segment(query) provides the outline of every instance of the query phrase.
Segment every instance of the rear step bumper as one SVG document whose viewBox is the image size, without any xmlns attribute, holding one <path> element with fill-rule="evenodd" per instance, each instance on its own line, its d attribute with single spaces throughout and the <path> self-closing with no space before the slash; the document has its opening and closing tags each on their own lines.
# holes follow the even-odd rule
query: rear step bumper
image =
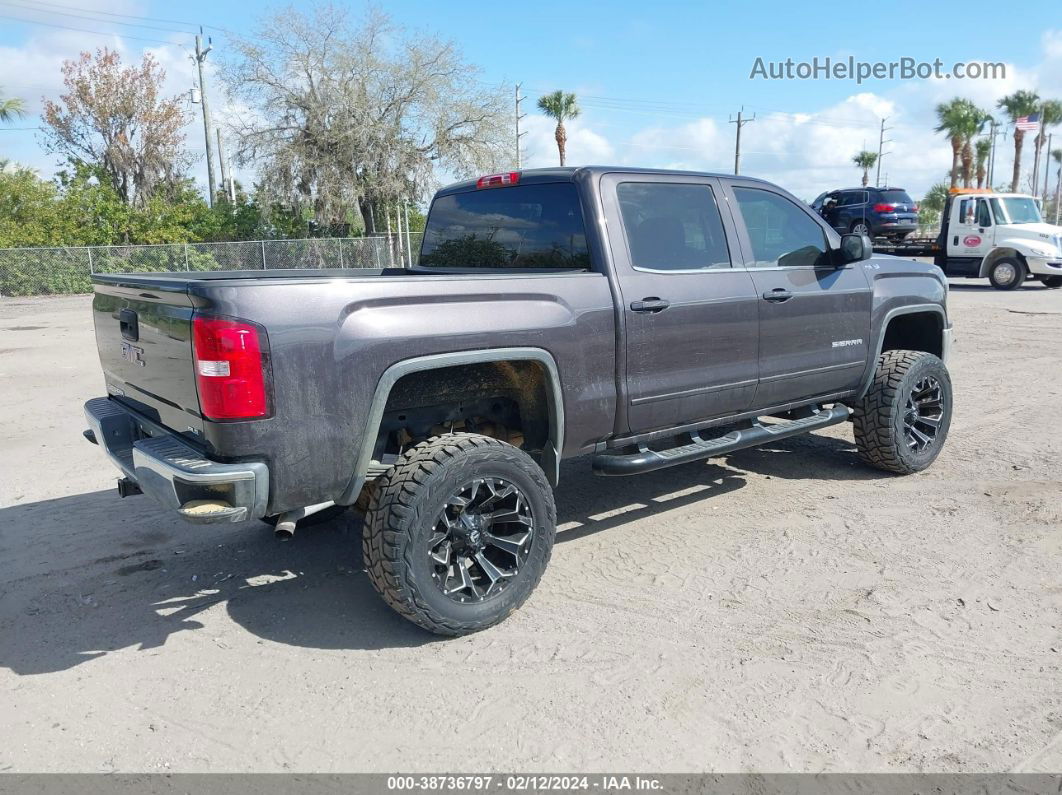
<svg viewBox="0 0 1062 795">
<path fill-rule="evenodd" d="M 232 522 L 261 517 L 265 514 L 268 498 L 268 467 L 262 462 L 220 463 L 208 459 L 164 428 L 129 410 L 109 398 L 97 398 L 88 401 L 84 407 L 92 439 L 104 449 L 111 460 L 131 483 L 166 507 L 176 511 L 186 520 L 198 523 Z M 136 493 L 127 482 L 125 494 Z"/>
<path fill-rule="evenodd" d="M 720 437 L 705 440 L 696 432 L 689 434 L 691 442 L 677 447 L 656 451 L 643 446 L 636 452 L 625 454 L 599 454 L 593 457 L 593 470 L 597 475 L 616 476 L 639 474 L 727 453 L 844 422 L 851 416 L 851 409 L 838 403 L 829 409 L 825 409 L 801 418 L 767 425 L 755 423 L 750 427 L 734 430 Z"/>
</svg>

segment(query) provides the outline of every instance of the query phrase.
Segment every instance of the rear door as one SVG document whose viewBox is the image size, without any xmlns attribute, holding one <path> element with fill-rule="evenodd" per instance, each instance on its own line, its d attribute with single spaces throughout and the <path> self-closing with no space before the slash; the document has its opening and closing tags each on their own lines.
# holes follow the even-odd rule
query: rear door
<svg viewBox="0 0 1062 795">
<path fill-rule="evenodd" d="M 738 250 L 732 218 L 722 201 L 719 181 L 708 177 L 649 174 L 607 174 L 602 177 L 601 194 L 609 220 L 608 237 L 622 298 L 625 327 L 627 408 L 630 432 L 636 433 L 700 421 L 745 410 L 751 405 L 757 382 L 757 296 L 751 276 L 732 261 Z"/>
<path fill-rule="evenodd" d="M 853 389 L 858 385 L 868 358 L 872 297 L 871 286 L 861 262 L 835 268 L 830 253 L 830 244 L 822 224 L 800 203 L 766 185 L 728 184 L 733 200 L 746 265 L 755 285 L 759 310 L 759 385 L 755 398 L 755 408 L 764 409 L 807 398 L 821 397 Z"/>
</svg>

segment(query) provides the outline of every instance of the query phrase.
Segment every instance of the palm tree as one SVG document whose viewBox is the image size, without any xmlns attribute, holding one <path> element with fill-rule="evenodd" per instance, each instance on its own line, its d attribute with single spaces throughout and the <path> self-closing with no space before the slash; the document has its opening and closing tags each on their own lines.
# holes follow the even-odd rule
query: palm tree
<svg viewBox="0 0 1062 795">
<path fill-rule="evenodd" d="M 937 223 L 950 196 L 948 184 L 940 182 L 932 185 L 922 200 L 918 203 L 919 211 L 919 225 L 930 226 Z"/>
<path fill-rule="evenodd" d="M 963 187 L 968 188 L 972 187 L 975 156 L 973 144 L 973 139 L 982 132 L 985 123 L 992 120 L 990 114 L 968 101 L 964 106 L 963 120 L 961 130 L 963 138 L 962 165 Z"/>
<path fill-rule="evenodd" d="M 16 98 L 4 99 L 0 95 L 0 122 L 5 123 L 12 121 L 15 117 L 22 118 L 25 114 L 23 100 Z"/>
<path fill-rule="evenodd" d="M 949 102 L 938 104 L 936 108 L 939 123 L 935 130 L 948 136 L 952 149 L 951 188 L 957 188 L 961 164 L 964 187 L 970 187 L 974 158 L 971 140 L 977 135 L 988 115 L 969 100 L 961 98 L 955 98 Z"/>
<path fill-rule="evenodd" d="M 1041 114 L 1039 131 L 1034 140 L 1034 162 L 1041 163 L 1040 157 L 1042 150 L 1047 142 L 1047 127 L 1062 124 L 1062 101 L 1056 100 L 1046 100 L 1041 104 L 1040 109 Z M 1034 187 L 1037 183 L 1038 175 L 1034 175 Z"/>
<path fill-rule="evenodd" d="M 984 138 L 978 140 L 975 145 L 976 170 L 977 186 L 978 189 L 983 188 L 986 176 L 986 165 L 991 151 L 992 143 L 990 139 Z"/>
<path fill-rule="evenodd" d="M 874 167 L 878 159 L 878 154 L 864 149 L 853 156 L 852 161 L 855 165 L 863 170 L 862 182 L 862 186 L 866 187 L 869 181 L 868 172 L 870 168 Z"/>
<path fill-rule="evenodd" d="M 956 188 L 958 183 L 961 153 L 963 144 L 963 136 L 960 128 L 962 124 L 962 112 L 959 104 L 963 101 L 957 98 L 947 103 L 941 103 L 937 105 L 935 111 L 938 118 L 938 125 L 934 130 L 939 133 L 944 133 L 948 138 L 952 147 L 952 162 L 950 174 L 950 188 Z"/>
<path fill-rule="evenodd" d="M 565 119 L 574 119 L 579 115 L 580 111 L 574 94 L 558 90 L 538 98 L 538 108 L 551 118 L 556 120 L 555 139 L 558 147 L 560 167 L 565 165 L 565 151 L 567 138 L 564 123 Z"/>
<path fill-rule="evenodd" d="M 1034 91 L 1020 90 L 1012 94 L 1004 97 L 997 102 L 997 107 L 1005 110 L 1010 119 L 1011 123 L 1016 123 L 1018 118 L 1037 112 L 1041 105 L 1039 97 Z M 1019 187 L 1021 168 L 1021 160 L 1025 131 L 1015 128 L 1014 133 L 1014 146 L 1015 150 L 1011 185 L 1010 190 L 1017 193 Z"/>
</svg>

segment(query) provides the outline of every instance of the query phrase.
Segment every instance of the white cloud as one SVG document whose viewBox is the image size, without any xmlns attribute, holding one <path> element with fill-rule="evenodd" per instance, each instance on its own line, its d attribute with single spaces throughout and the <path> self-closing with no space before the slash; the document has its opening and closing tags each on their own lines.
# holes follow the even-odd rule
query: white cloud
<svg viewBox="0 0 1062 795">
<path fill-rule="evenodd" d="M 1062 82 L 1062 30 L 1047 30 L 1041 37 L 1037 64 L 1020 68 L 1008 62 L 1005 78 L 994 80 L 912 80 L 878 92 L 857 90 L 842 101 L 820 108 L 799 108 L 801 83 L 794 84 L 792 114 L 750 105 L 757 118 L 742 130 L 742 173 L 774 180 L 802 198 L 811 198 L 826 189 L 857 184 L 861 175 L 850 159 L 862 148 L 877 150 L 880 119 L 888 116 L 887 154 L 881 168 L 889 183 L 905 187 L 918 198 L 932 183 L 945 179 L 952 153 L 944 137 L 934 132 L 936 104 L 962 95 L 1003 117 L 995 108 L 996 99 L 1019 88 L 1037 89 L 1044 96 L 1057 96 Z M 652 117 L 643 126 L 631 125 L 629 114 L 614 114 L 601 106 L 584 108 L 584 114 L 567 124 L 569 164 L 610 164 L 732 172 L 735 127 L 722 117 L 692 118 L 682 113 Z M 198 79 L 187 44 L 150 45 L 118 36 L 97 36 L 72 31 L 39 29 L 20 46 L 0 46 L 4 93 L 25 98 L 31 116 L 18 126 L 37 126 L 41 95 L 55 97 L 61 90 L 60 63 L 86 49 L 107 46 L 117 49 L 128 63 L 138 60 L 145 49 L 153 53 L 167 73 L 166 93 L 185 95 Z M 553 121 L 534 112 L 524 120 L 524 165 L 531 168 L 557 164 Z M 10 157 L 38 169 L 44 176 L 55 172 L 56 161 L 42 152 L 30 132 L 0 132 L 0 157 Z M 189 149 L 198 159 L 193 172 L 201 186 L 206 182 L 201 106 L 189 104 L 186 138 Z M 214 126 L 221 126 L 240 109 L 231 106 L 215 73 L 213 54 L 206 60 Z M 1013 150 L 1009 136 L 997 138 L 996 184 L 1008 181 Z M 81 4 L 131 13 L 146 12 L 129 0 L 117 7 L 111 0 L 81 0 Z M 609 92 L 607 88 L 590 83 L 579 87 L 576 94 L 590 96 Z M 1022 162 L 1028 175 L 1033 159 L 1031 142 L 1027 142 Z M 148 32 L 144 36 L 188 40 L 192 37 Z M 250 184 L 254 175 L 239 172 L 241 180 Z M 982 55 L 970 59 L 995 60 Z"/>
<path fill-rule="evenodd" d="M 0 85 L 5 96 L 23 98 L 28 115 L 15 126 L 20 128 L 40 126 L 44 99 L 57 99 L 63 91 L 61 68 L 64 61 L 77 58 L 82 51 L 93 51 L 105 47 L 117 51 L 126 65 L 138 63 L 145 53 L 150 53 L 166 73 L 163 96 L 184 96 L 187 120 L 185 127 L 186 145 L 194 160 L 192 175 L 203 189 L 206 184 L 205 139 L 200 105 L 187 101 L 189 89 L 198 84 L 198 74 L 193 55 L 192 34 L 183 35 L 137 30 L 133 34 L 173 42 L 152 44 L 115 34 L 101 35 L 58 29 L 35 29 L 21 46 L 0 46 L 0 62 L 4 67 Z M 26 131 L 0 131 L 0 157 L 8 157 L 37 170 L 43 176 L 50 176 L 63 166 L 60 159 L 43 151 L 39 144 L 39 134 Z M 212 53 L 205 62 L 213 126 L 224 128 L 233 112 L 216 71 Z M 144 14 L 146 9 L 128 3 L 115 4 L 106 0 L 82 0 L 81 7 L 121 13 Z M 249 185 L 254 175 L 237 172 L 237 178 Z M 72 26 L 93 25 L 89 22 L 69 20 Z M 51 21 L 64 22 L 62 17 L 51 17 Z M 215 160 L 216 176 L 220 184 L 220 174 Z"/>
<path fill-rule="evenodd" d="M 800 113 L 783 113 L 763 108 L 750 108 L 757 120 L 743 128 L 741 172 L 774 181 L 807 200 L 828 189 L 858 184 L 862 174 L 850 161 L 861 148 L 877 151 L 881 119 L 887 116 L 886 155 L 882 162 L 882 180 L 906 188 L 918 198 L 934 183 L 945 180 L 951 164 L 951 144 L 936 132 L 935 105 L 958 96 L 965 96 L 1006 122 L 995 101 L 1017 89 L 1033 89 L 1047 97 L 1057 96 L 1057 86 L 1062 85 L 1062 30 L 1049 30 L 1041 37 L 1041 61 L 1033 68 L 1021 68 L 1007 62 L 1005 78 L 989 80 L 930 79 L 909 81 L 881 93 L 861 91 L 832 106 Z M 705 117 L 689 121 L 659 121 L 627 135 L 607 135 L 599 131 L 611 126 L 599 115 L 586 114 L 569 125 L 569 164 L 602 163 L 602 157 L 612 154 L 611 163 L 732 173 L 734 153 L 734 126 L 724 120 Z M 528 137 L 528 165 L 553 165 L 557 161 L 551 121 L 532 116 L 536 134 Z M 1014 151 L 1009 132 L 997 138 L 995 184 L 1009 183 Z M 1031 173 L 1033 155 L 1030 135 L 1022 155 L 1025 180 Z M 973 57 L 968 60 L 994 61 L 987 57 Z M 1038 178 L 1043 179 L 1043 163 Z"/>
<path fill-rule="evenodd" d="M 580 117 L 565 123 L 567 139 L 566 144 L 567 165 L 608 163 L 614 161 L 615 151 L 612 145 L 605 136 L 587 127 Z M 558 162 L 558 154 L 555 136 L 556 122 L 542 115 L 529 115 L 524 121 L 524 130 L 527 134 L 523 137 L 524 167 L 541 167 L 556 166 Z"/>
</svg>

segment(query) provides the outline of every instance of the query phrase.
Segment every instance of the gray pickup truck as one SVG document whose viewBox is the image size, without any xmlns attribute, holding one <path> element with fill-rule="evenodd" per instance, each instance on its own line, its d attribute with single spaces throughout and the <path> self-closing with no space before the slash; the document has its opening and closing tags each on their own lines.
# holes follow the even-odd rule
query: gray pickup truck
<svg viewBox="0 0 1062 795">
<path fill-rule="evenodd" d="M 600 475 L 630 475 L 702 459 L 851 420 L 859 453 L 870 466 L 908 474 L 929 466 L 946 442 L 953 391 L 946 365 L 950 339 L 946 280 L 937 266 L 872 254 L 868 238 L 838 234 L 805 205 L 774 185 L 746 177 L 624 168 L 586 167 L 509 172 L 451 185 L 434 196 L 417 265 L 408 270 L 326 270 L 97 275 L 93 305 L 96 334 L 108 395 L 87 402 L 88 439 L 102 446 L 121 472 L 120 495 L 146 493 L 193 522 L 264 520 L 282 534 L 355 505 L 364 511 L 364 562 L 374 586 L 397 612 L 428 630 L 453 636 L 495 625 L 523 603 L 538 583 L 551 555 L 556 523 L 553 493 L 562 459 L 586 456 Z"/>
</svg>

